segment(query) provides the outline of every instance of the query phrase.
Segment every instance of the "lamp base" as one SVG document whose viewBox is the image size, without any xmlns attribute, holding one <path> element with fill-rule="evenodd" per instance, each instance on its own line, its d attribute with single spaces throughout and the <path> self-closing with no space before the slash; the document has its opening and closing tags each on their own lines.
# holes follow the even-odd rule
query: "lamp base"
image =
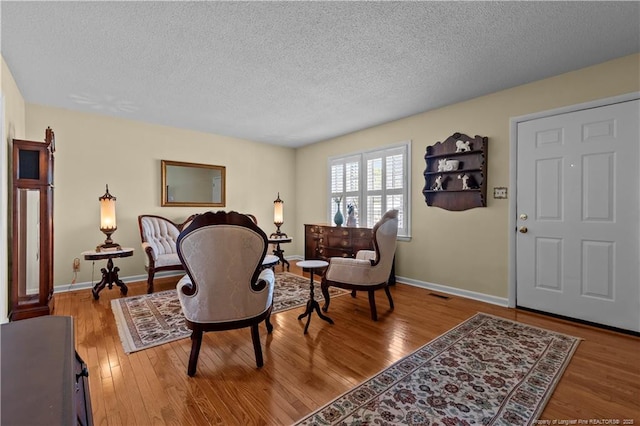
<svg viewBox="0 0 640 426">
<path fill-rule="evenodd" d="M 118 251 L 122 249 L 120 245 L 116 243 L 115 244 L 111 238 L 111 236 L 117 228 L 101 228 L 101 231 L 105 234 L 107 238 L 106 238 L 104 243 L 96 247 L 96 252 Z"/>
<path fill-rule="evenodd" d="M 288 236 L 286 233 L 282 232 L 278 229 L 275 233 L 270 234 L 270 238 L 288 238 Z"/>
<path fill-rule="evenodd" d="M 276 232 L 271 234 L 270 237 L 271 238 L 288 238 L 287 234 L 283 232 L 281 232 L 280 227 L 283 224 L 280 222 L 274 222 L 277 228 Z"/>
<path fill-rule="evenodd" d="M 117 251 L 122 250 L 122 248 L 119 244 L 110 242 L 112 243 L 105 243 L 96 247 L 96 252 L 104 252 Z"/>
</svg>

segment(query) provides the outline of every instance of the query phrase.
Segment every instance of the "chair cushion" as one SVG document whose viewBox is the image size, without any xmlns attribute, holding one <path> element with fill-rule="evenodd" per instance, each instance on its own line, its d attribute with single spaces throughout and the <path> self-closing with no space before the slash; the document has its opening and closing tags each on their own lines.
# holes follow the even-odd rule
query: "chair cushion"
<svg viewBox="0 0 640 426">
<path fill-rule="evenodd" d="M 177 253 L 171 253 L 169 254 L 164 254 L 158 256 L 155 262 L 155 266 L 156 268 L 168 266 L 177 266 L 182 264 L 179 258 Z"/>
<path fill-rule="evenodd" d="M 361 250 L 356 253 L 356 259 L 367 260 L 376 260 L 376 252 L 373 250 Z"/>
<path fill-rule="evenodd" d="M 380 283 L 372 280 L 372 274 L 376 272 L 369 260 L 335 257 L 330 259 L 330 268 L 327 269 L 326 278 L 328 280 L 363 286 L 379 284 Z"/>
</svg>

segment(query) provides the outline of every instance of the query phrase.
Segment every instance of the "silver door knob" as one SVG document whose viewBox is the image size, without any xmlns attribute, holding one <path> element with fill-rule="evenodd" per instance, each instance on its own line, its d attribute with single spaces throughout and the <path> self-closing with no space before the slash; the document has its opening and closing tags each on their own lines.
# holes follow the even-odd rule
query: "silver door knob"
<svg viewBox="0 0 640 426">
<path fill-rule="evenodd" d="M 521 226 L 523 227 L 520 227 L 518 231 L 519 231 L 519 232 L 524 234 L 528 232 L 528 228 L 525 226 Z"/>
</svg>

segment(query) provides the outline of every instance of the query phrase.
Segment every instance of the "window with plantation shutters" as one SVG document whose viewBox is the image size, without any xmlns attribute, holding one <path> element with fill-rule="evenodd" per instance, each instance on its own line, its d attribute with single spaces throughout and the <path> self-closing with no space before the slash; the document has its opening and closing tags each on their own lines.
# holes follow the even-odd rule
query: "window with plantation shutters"
<svg viewBox="0 0 640 426">
<path fill-rule="evenodd" d="M 352 206 L 358 227 L 373 227 L 386 211 L 393 209 L 399 210 L 399 237 L 409 237 L 409 201 L 410 187 L 409 183 L 410 169 L 410 142 L 404 142 L 375 150 L 329 158 L 329 223 L 333 223 L 333 219 L 339 205 L 345 219 L 344 224 L 346 225 L 349 211 Z"/>
</svg>

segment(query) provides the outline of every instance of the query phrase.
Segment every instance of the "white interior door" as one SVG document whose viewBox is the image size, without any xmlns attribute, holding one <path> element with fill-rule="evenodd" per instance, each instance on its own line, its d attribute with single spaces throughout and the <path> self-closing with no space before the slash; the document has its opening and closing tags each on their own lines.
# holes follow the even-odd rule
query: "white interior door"
<svg viewBox="0 0 640 426">
<path fill-rule="evenodd" d="M 611 105 L 557 115 L 519 123 L 517 129 L 517 172 L 516 303 L 520 306 L 633 331 L 640 331 L 640 116 L 640 100 L 634 100 Z"/>
</svg>

